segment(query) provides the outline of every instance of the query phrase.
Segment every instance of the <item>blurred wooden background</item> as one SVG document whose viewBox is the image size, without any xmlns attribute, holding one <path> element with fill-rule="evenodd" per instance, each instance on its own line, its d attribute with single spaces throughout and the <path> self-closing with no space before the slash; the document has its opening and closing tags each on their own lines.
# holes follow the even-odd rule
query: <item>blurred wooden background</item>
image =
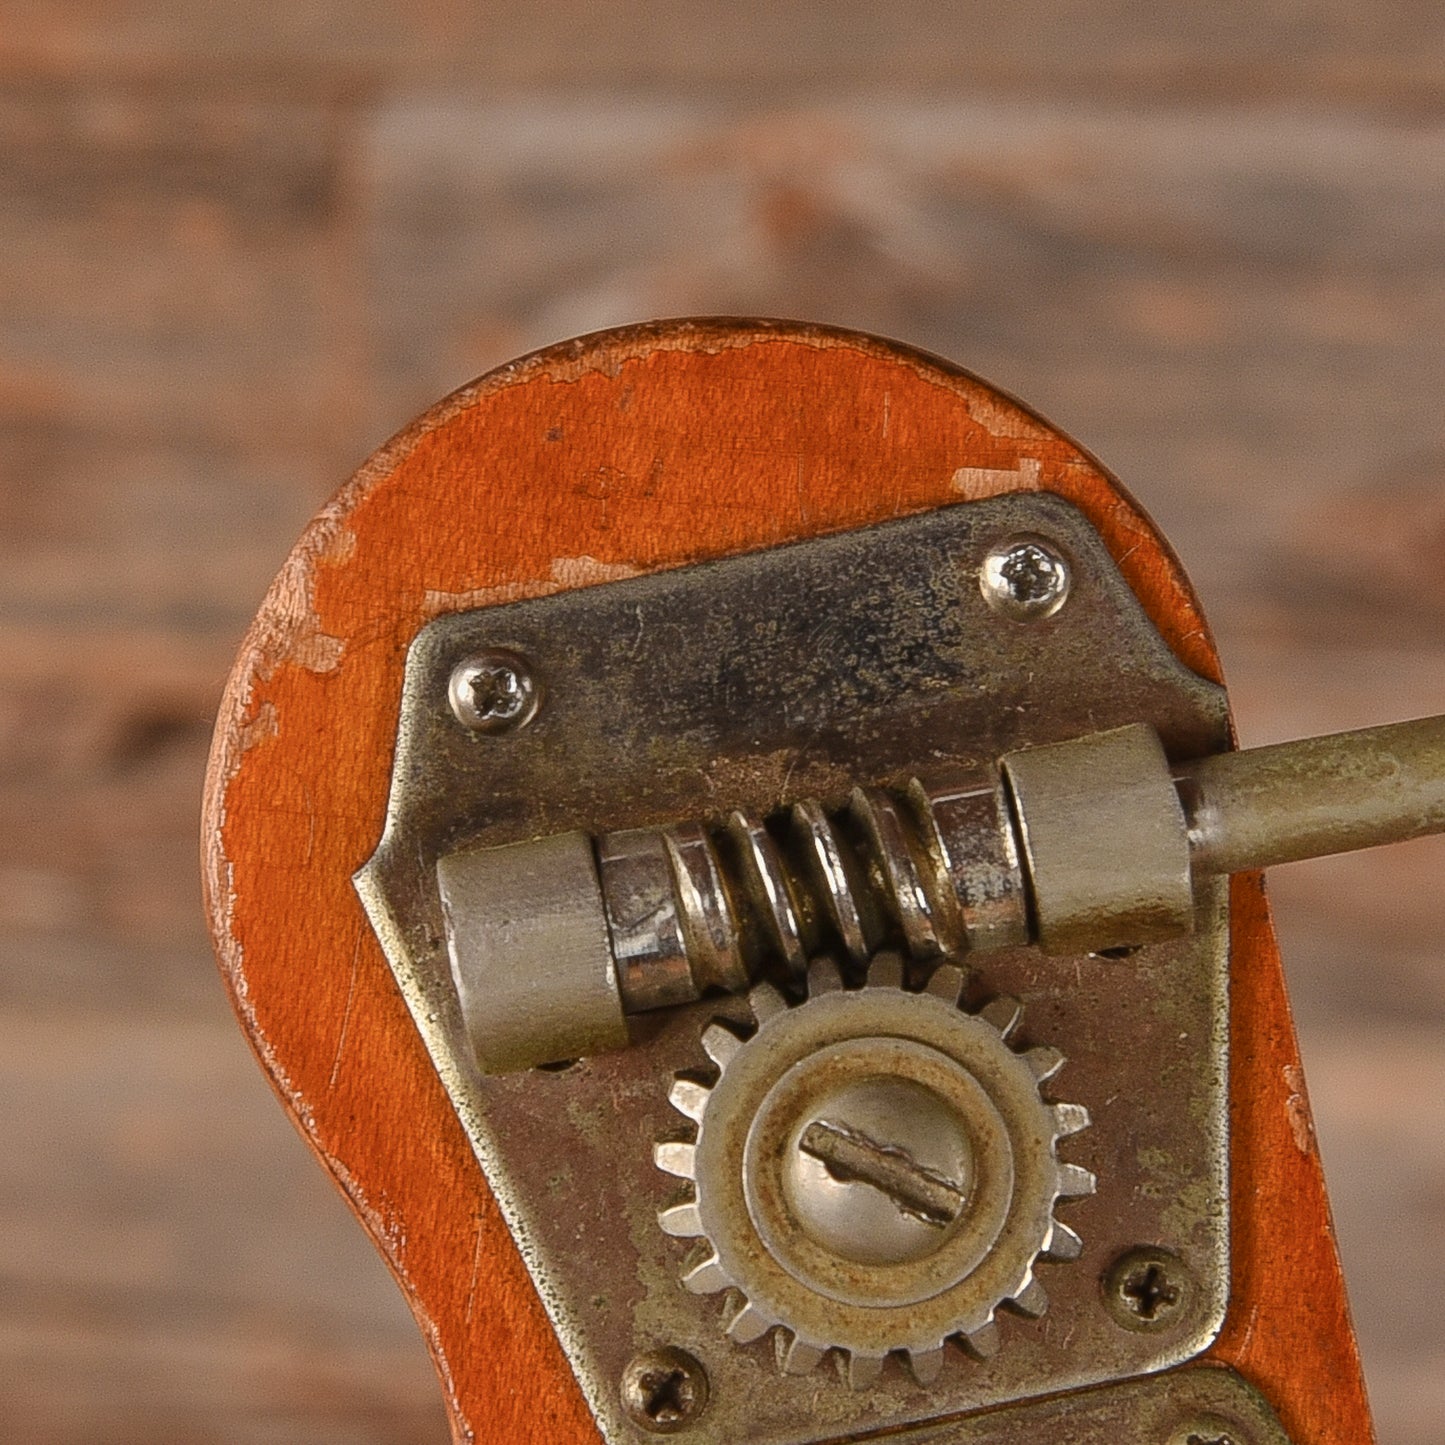
<svg viewBox="0 0 1445 1445">
<path fill-rule="evenodd" d="M 954 358 L 1023 396 L 1109 461 L 1165 527 L 1199 586 L 1220 638 L 1246 743 L 1445 709 L 1445 20 L 1436 0 L 1261 0 L 1140 7 L 1119 0 L 665 3 L 208 0 L 0 0 L 0 1436 L 37 1445 L 421 1445 L 446 1433 L 424 1348 L 382 1267 L 268 1095 L 213 977 L 198 901 L 195 818 L 210 717 L 240 632 L 308 514 L 374 446 L 440 394 L 516 352 L 592 327 L 662 314 L 740 312 L 801 316 L 887 332 Z M 1273 884 L 1383 1445 L 1438 1445 L 1445 1436 L 1445 943 L 1445 846 L 1432 843 L 1280 871 Z"/>
</svg>

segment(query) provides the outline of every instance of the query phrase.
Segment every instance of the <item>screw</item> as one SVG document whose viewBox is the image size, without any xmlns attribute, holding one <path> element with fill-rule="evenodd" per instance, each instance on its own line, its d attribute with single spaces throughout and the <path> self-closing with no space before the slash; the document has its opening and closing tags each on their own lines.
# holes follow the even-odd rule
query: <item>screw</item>
<svg viewBox="0 0 1445 1445">
<path fill-rule="evenodd" d="M 709 1390 L 707 1375 L 701 1363 L 691 1355 L 674 1347 L 664 1347 L 642 1353 L 629 1362 L 621 1377 L 621 1398 L 626 1413 L 635 1424 L 652 1433 L 672 1433 L 685 1429 L 694 1422 L 706 1406 Z"/>
<path fill-rule="evenodd" d="M 526 726 L 535 715 L 540 701 L 539 691 L 526 660 L 515 652 L 499 648 L 485 651 L 461 662 L 452 671 L 448 686 L 448 702 L 457 721 L 470 730 L 490 734 L 507 732 Z"/>
<path fill-rule="evenodd" d="M 1215 1416 L 1193 1418 L 1179 1426 L 1169 1438 L 1168 1445 L 1248 1445 L 1247 1438 L 1231 1424 Z"/>
<path fill-rule="evenodd" d="M 829 1121 L 814 1121 L 805 1129 L 798 1144 L 801 1152 L 820 1161 L 831 1179 L 839 1183 L 862 1182 L 890 1197 L 901 1213 L 933 1226 L 951 1225 L 961 1214 L 967 1197 L 964 1188 L 920 1165 L 901 1148 L 881 1143 Z"/>
<path fill-rule="evenodd" d="M 1063 606 L 1070 590 L 1071 574 L 1067 560 L 1048 542 L 1036 536 L 1017 536 L 996 545 L 985 557 L 979 573 L 980 588 L 988 605 L 1001 615 L 1018 622 L 1035 622 L 1051 616 Z"/>
<path fill-rule="evenodd" d="M 953 1235 L 973 1190 L 975 1164 L 967 1130 L 954 1108 L 934 1091 L 912 1080 L 868 1077 L 828 1089 L 811 1104 L 792 1151 L 785 1155 L 782 1183 L 789 1214 L 813 1241 L 845 1260 L 871 1265 L 898 1265 L 934 1255 Z"/>
<path fill-rule="evenodd" d="M 1102 1281 L 1104 1301 L 1115 1322 L 1127 1329 L 1144 1332 L 1156 1332 L 1171 1328 L 1192 1313 L 1197 1291 L 1194 1278 L 1178 1256 L 1159 1248 L 1141 1247 L 1124 1254 L 1109 1268 Z M 1206 1437 L 1200 1445 L 1214 1445 Z"/>
</svg>

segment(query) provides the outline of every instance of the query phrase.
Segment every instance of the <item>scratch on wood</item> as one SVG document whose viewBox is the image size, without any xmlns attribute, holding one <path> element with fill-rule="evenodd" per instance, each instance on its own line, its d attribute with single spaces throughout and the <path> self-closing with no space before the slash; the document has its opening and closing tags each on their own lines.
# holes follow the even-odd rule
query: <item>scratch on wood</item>
<svg viewBox="0 0 1445 1445">
<path fill-rule="evenodd" d="M 1294 1142 L 1302 1154 L 1311 1154 L 1314 1146 L 1314 1126 L 1306 1092 L 1303 1071 L 1297 1064 L 1285 1065 L 1283 1072 L 1286 1085 L 1291 1091 L 1286 1101 L 1286 1110 Z"/>
<path fill-rule="evenodd" d="M 975 376 L 940 365 L 936 357 L 862 333 L 813 324 L 752 318 L 746 321 L 676 320 L 619 328 L 597 336 L 579 338 L 544 349 L 500 367 L 453 393 L 378 455 L 378 472 L 391 467 L 393 458 L 413 445 L 420 434 L 437 428 L 490 393 L 535 379 L 566 386 L 597 374 L 616 378 L 632 366 L 646 366 L 660 353 L 677 352 L 716 357 L 731 351 L 770 347 L 801 348 L 817 352 L 852 352 L 907 370 L 923 382 L 959 396 L 972 418 L 995 436 L 1031 442 L 1048 439 L 1052 434 L 1047 425 L 1011 399 L 994 393 Z"/>
<path fill-rule="evenodd" d="M 242 714 L 241 703 L 232 704 L 232 699 L 248 694 L 253 679 L 245 667 L 238 667 L 230 677 L 220 715 L 222 719 L 208 764 L 202 850 L 205 902 L 219 965 L 228 984 L 235 1008 L 251 1044 L 305 1134 L 319 1147 L 314 1110 L 281 1061 L 257 1016 L 244 967 L 243 950 L 233 928 L 236 899 L 233 865 L 226 852 L 227 792 L 244 756 L 243 736 L 246 730 L 236 721 Z M 264 715 L 264 707 L 258 710 L 257 719 Z"/>
<path fill-rule="evenodd" d="M 328 1089 L 334 1091 L 336 1086 L 349 1027 L 358 978 L 360 955 L 364 934 L 358 930 L 351 961 L 350 978 L 332 1066 L 329 1077 Z"/>
<path fill-rule="evenodd" d="M 309 786 L 303 779 L 302 786 L 308 830 L 303 862 L 303 866 L 309 866 L 313 858 L 316 840 L 317 814 L 314 799 Z"/>
<path fill-rule="evenodd" d="M 629 364 L 644 364 L 659 352 L 679 351 L 708 355 L 766 345 L 800 346 L 819 351 L 842 349 L 875 354 L 886 352 L 887 360 L 908 365 L 927 380 L 936 381 L 936 364 L 919 354 L 902 353 L 873 337 L 818 325 L 753 318 L 743 326 L 728 321 L 686 320 L 642 324 L 609 331 L 606 346 L 596 346 L 594 338 L 584 337 L 561 343 L 511 362 L 453 394 L 455 405 L 466 405 L 480 393 L 540 376 L 556 384 L 571 384 L 595 373 L 617 378 Z"/>
<path fill-rule="evenodd" d="M 477 1222 L 473 1261 L 465 1308 L 465 1320 L 469 1325 L 472 1320 L 480 1273 L 482 1257 L 483 1237 L 480 1221 Z"/>
<path fill-rule="evenodd" d="M 962 467 L 954 472 L 951 482 L 951 489 L 969 500 L 977 500 L 1008 493 L 1038 490 L 1042 487 L 1041 462 L 1036 458 L 1023 457 L 1015 469 Z"/>
<path fill-rule="evenodd" d="M 1259 1313 L 1258 1305 L 1251 1306 L 1247 1322 L 1242 1335 L 1238 1353 L 1241 1357 L 1246 1356 L 1257 1325 Z"/>
<path fill-rule="evenodd" d="M 329 1151 L 322 1149 L 322 1156 L 337 1178 L 341 1186 L 374 1237 L 398 1280 L 410 1294 L 411 1282 L 405 1263 L 407 1236 L 405 1229 L 395 1217 L 387 1214 L 370 1199 L 359 1182 L 342 1161 Z"/>
<path fill-rule="evenodd" d="M 252 1046 L 303 1132 L 319 1151 L 321 1147 L 314 1110 L 307 1096 L 291 1077 L 262 1027 L 250 994 L 249 982 L 244 971 L 240 946 L 229 931 L 223 933 L 218 930 L 216 934 L 217 953 L 226 978 L 230 984 L 234 1006 Z M 228 929 L 234 896 L 220 900 L 225 910 L 223 915 Z M 226 875 L 229 883 L 229 864 Z"/>
<path fill-rule="evenodd" d="M 459 592 L 426 591 L 423 602 L 424 615 L 430 619 L 444 614 L 542 596 L 628 578 L 639 575 L 640 569 L 628 564 L 607 563 L 586 555 L 553 559 L 548 578 L 528 579 Z"/>
<path fill-rule="evenodd" d="M 226 685 L 207 769 L 203 831 L 203 879 L 217 953 L 258 1047 L 281 1087 L 287 1088 L 262 1036 L 246 998 L 240 947 L 231 933 L 234 910 L 234 870 L 225 852 L 224 837 L 227 818 L 227 795 L 248 750 L 279 734 L 279 714 L 268 698 L 251 711 L 257 681 L 271 678 L 281 665 L 289 661 L 315 672 L 330 672 L 341 663 L 344 641 L 323 631 L 315 610 L 315 569 L 320 563 L 340 564 L 355 552 L 355 535 L 344 523 L 350 509 L 354 483 L 320 512 L 289 557 L 251 627 Z"/>
</svg>

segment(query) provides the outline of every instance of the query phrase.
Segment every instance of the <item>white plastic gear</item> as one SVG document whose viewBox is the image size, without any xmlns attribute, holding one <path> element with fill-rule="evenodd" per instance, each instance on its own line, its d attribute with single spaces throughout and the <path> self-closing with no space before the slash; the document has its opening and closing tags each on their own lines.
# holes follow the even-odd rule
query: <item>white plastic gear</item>
<svg viewBox="0 0 1445 1445">
<path fill-rule="evenodd" d="M 965 975 L 951 963 L 937 967 L 921 993 L 904 989 L 902 959 L 889 952 L 876 956 L 863 989 L 846 989 L 832 960 L 815 960 L 808 972 L 808 998 L 791 1007 L 774 987 L 761 983 L 748 996 L 758 1028 L 747 1040 L 716 1020 L 702 1033 L 703 1048 L 719 1072 L 712 1086 L 680 1074 L 671 1085 L 670 1102 L 697 1129 L 693 1142 L 662 1141 L 654 1147 L 657 1167 L 692 1184 L 690 1197 L 659 1212 L 666 1234 L 699 1242 L 681 1280 L 693 1294 L 726 1294 L 725 1330 L 740 1345 L 777 1330 L 779 1367 L 787 1374 L 807 1374 L 831 1349 L 841 1352 L 848 1383 L 857 1390 L 875 1383 L 889 1354 L 902 1354 L 919 1384 L 931 1384 L 943 1366 L 947 1341 L 955 1338 L 973 1358 L 987 1358 L 1001 1346 L 996 1314 L 1001 1306 L 1037 1318 L 1049 1304 L 1034 1265 L 1078 1259 L 1083 1243 L 1053 1212 L 1057 1202 L 1094 1193 L 1093 1173 L 1057 1158 L 1057 1143 L 1090 1123 L 1083 1106 L 1045 1101 L 1039 1087 L 1058 1072 L 1064 1057 L 1048 1046 L 1016 1051 L 1008 1042 L 1022 1014 L 1017 1001 L 999 997 L 975 1014 L 960 1008 Z M 979 1183 L 937 1251 L 917 1261 L 871 1266 L 836 1257 L 823 1269 L 809 1267 L 815 1244 L 779 1242 L 779 1191 L 766 1185 L 767 1161 L 785 1152 L 774 1147 L 760 1155 L 755 1138 L 780 1094 L 819 1059 L 836 1073 L 850 1050 L 866 1068 L 870 1043 L 884 1052 L 873 1075 L 885 1074 L 912 1048 L 934 1079 L 951 1079 L 971 1135 L 976 1122 L 990 1154 L 988 1195 Z"/>
</svg>

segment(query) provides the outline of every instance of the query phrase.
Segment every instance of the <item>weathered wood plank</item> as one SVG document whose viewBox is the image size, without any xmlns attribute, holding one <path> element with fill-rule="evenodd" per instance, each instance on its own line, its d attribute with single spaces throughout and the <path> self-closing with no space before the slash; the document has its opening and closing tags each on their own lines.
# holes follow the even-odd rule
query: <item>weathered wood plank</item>
<svg viewBox="0 0 1445 1445">
<path fill-rule="evenodd" d="M 1405 480 L 1432 496 L 1442 470 L 1435 393 L 1445 357 L 1445 130 L 1436 120 L 1403 126 L 1360 115 L 1265 107 L 1139 112 L 1130 105 L 839 100 L 817 108 L 735 113 L 709 102 L 527 98 L 504 103 L 408 94 L 380 104 L 368 129 L 370 262 L 379 345 L 377 409 L 407 415 L 476 370 L 563 335 L 648 314 L 801 314 L 907 338 L 968 364 L 1028 398 L 1106 457 L 1147 499 L 1188 561 L 1219 628 L 1300 630 L 1332 595 L 1353 607 L 1382 574 L 1339 545 L 1367 514 L 1375 541 L 1402 554 L 1401 535 L 1418 549 L 1407 582 L 1438 575 L 1442 542 L 1411 525 L 1398 497 L 1374 504 Z"/>
<path fill-rule="evenodd" d="M 839 84 L 871 86 L 888 93 L 921 88 L 988 88 L 1009 93 L 1132 94 L 1162 98 L 1315 95 L 1411 104 L 1436 103 L 1445 95 L 1445 33 L 1438 8 L 1423 0 L 1393 0 L 1363 8 L 1341 0 L 1312 5 L 1296 0 L 1228 0 L 1202 11 L 1181 5 L 1144 8 L 1113 0 L 1081 8 L 1047 0 L 991 0 L 963 7 L 951 0 L 903 0 L 883 8 L 861 3 L 786 6 L 748 0 L 727 7 L 632 0 L 597 6 L 574 0 L 542 6 L 511 0 L 484 6 L 421 4 L 383 6 L 363 0 L 312 0 L 290 5 L 273 0 L 241 10 L 195 0 L 134 1 L 97 8 L 80 0 L 7 0 L 0 56 L 16 62 L 154 64 L 159 60 L 222 67 L 287 64 L 366 66 L 417 84 L 448 77 L 478 85 L 686 87 L 700 85 L 744 95 L 825 94 Z"/>
<path fill-rule="evenodd" d="M 46 1053 L 94 1007 L 142 1009 L 161 1032 L 217 1017 L 195 909 L 192 854 L 203 732 L 236 635 L 301 522 L 355 460 L 413 412 L 484 365 L 585 327 L 662 311 L 773 310 L 871 326 L 929 345 L 1020 392 L 1099 451 L 1159 517 L 1204 592 L 1247 742 L 1445 708 L 1439 379 L 1445 372 L 1445 22 L 1435 4 L 1102 8 L 1072 20 L 1048 0 L 970 13 L 967 34 L 953 5 L 734 8 L 641 5 L 391 9 L 368 3 L 133 7 L 7 0 L 0 21 L 0 1025 L 24 1097 L 42 1108 Z M 282 1182 L 252 1214 L 258 1249 L 282 1252 L 299 1230 L 335 1268 L 322 1290 L 282 1272 L 239 1317 L 233 1301 L 103 1289 L 116 1187 L 59 1115 L 42 1163 L 0 1172 L 34 1262 L 32 1282 L 0 1305 L 0 1433 L 54 1441 L 441 1438 L 429 1373 L 405 1310 L 237 1054 L 229 1151 L 208 1161 L 160 1160 L 148 1187 L 180 1181 L 185 1203 L 154 1230 L 205 1279 L 237 1226 L 223 1195 L 251 1174 Z M 1435 844 L 1281 871 L 1273 886 L 1385 1445 L 1435 1445 L 1445 1434 L 1439 1328 L 1414 1308 L 1440 1292 L 1419 1275 L 1445 1243 L 1439 1151 L 1390 1131 L 1421 1080 L 1409 1058 L 1445 1056 Z M 181 1062 L 170 1077 L 104 1055 L 70 1112 L 134 1077 L 136 1113 L 165 1118 L 204 1065 L 187 1042 L 156 1037 Z M 40 1177 L 67 1180 L 93 1218 L 51 1210 Z"/>
<path fill-rule="evenodd" d="M 0 1182 L 0 1422 L 6 1438 L 49 1445 L 102 1440 L 123 1445 L 246 1445 L 280 1440 L 338 1445 L 433 1445 L 446 1435 L 433 1378 L 383 1267 L 272 1102 L 220 998 L 200 1017 L 180 1021 L 156 998 L 133 1010 L 102 1000 L 92 1008 L 79 988 L 66 1009 L 0 1011 Z"/>
<path fill-rule="evenodd" d="M 1360 1024 L 1357 1011 L 1344 1006 L 1330 1023 L 1301 1029 L 1314 1109 L 1357 1321 L 1369 1327 L 1365 1342 L 1372 1400 L 1382 1441 L 1397 1445 L 1430 1445 L 1440 1439 L 1445 1413 L 1445 1344 L 1439 1326 L 1438 1303 L 1445 1289 L 1445 1259 L 1438 1246 L 1445 1228 L 1445 1134 L 1433 1105 L 1445 1087 L 1445 1031 L 1438 1011 L 1433 1022 L 1412 1022 L 1408 1004 L 1393 1021 Z M 1355 964 L 1368 972 L 1371 956 L 1362 952 Z M 1438 896 L 1439 852 L 1430 890 Z"/>
<path fill-rule="evenodd" d="M 344 232 L 345 185 L 334 104 L 259 91 L 243 82 L 0 76 L 0 389 L 23 424 L 55 418 L 63 429 L 102 428 L 119 434 L 269 450 L 279 445 L 323 455 L 350 414 L 353 309 Z"/>
</svg>

